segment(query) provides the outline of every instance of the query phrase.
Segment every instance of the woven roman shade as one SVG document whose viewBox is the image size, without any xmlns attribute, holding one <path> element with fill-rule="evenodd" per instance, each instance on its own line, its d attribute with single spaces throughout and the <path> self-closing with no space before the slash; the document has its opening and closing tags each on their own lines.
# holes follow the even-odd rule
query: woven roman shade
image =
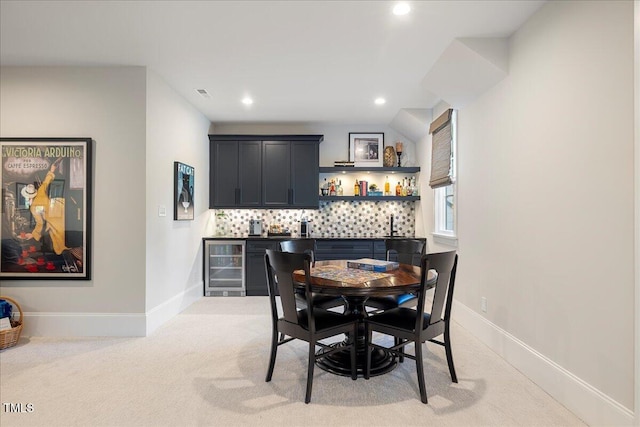
<svg viewBox="0 0 640 427">
<path fill-rule="evenodd" d="M 452 167 L 451 163 L 452 151 L 452 131 L 451 127 L 452 109 L 448 109 L 430 124 L 430 132 L 432 135 L 432 145 L 431 174 L 429 184 L 431 188 L 443 187 L 452 184 Z"/>
</svg>

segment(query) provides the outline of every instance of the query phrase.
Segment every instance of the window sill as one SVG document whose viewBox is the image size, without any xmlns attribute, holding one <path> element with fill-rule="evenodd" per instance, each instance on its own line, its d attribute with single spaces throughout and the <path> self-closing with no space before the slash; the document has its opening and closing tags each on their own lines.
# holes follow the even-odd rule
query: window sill
<svg viewBox="0 0 640 427">
<path fill-rule="evenodd" d="M 437 233 L 434 232 L 430 234 L 432 234 L 434 242 L 440 244 L 442 244 L 450 246 L 457 247 L 458 243 L 458 240 L 456 236 L 449 235 Z"/>
</svg>

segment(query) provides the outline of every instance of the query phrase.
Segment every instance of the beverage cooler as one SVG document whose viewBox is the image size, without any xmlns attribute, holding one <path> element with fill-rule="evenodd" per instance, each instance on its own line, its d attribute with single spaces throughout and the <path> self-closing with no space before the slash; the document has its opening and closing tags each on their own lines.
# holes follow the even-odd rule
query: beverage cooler
<svg viewBox="0 0 640 427">
<path fill-rule="evenodd" d="M 204 240 L 204 277 L 205 283 L 204 296 L 246 296 L 245 273 L 245 241 L 241 240 Z"/>
</svg>

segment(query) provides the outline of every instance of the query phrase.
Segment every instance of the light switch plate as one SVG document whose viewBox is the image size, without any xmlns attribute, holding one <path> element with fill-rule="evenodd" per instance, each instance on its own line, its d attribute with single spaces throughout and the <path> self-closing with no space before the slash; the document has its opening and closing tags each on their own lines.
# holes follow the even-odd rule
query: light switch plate
<svg viewBox="0 0 640 427">
<path fill-rule="evenodd" d="M 161 217 L 166 217 L 166 206 L 162 205 L 159 205 L 158 208 L 158 216 Z"/>
</svg>

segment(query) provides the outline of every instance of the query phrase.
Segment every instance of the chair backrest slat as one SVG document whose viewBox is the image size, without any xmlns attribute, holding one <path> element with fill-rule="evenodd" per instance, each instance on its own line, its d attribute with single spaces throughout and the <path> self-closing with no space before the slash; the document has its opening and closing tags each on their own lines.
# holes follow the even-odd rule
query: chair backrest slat
<svg viewBox="0 0 640 427">
<path fill-rule="evenodd" d="M 265 256 L 265 262 L 267 274 L 268 286 L 269 294 L 272 310 L 276 307 L 276 285 L 280 295 L 283 317 L 286 321 L 298 324 L 298 317 L 296 305 L 295 291 L 296 287 L 293 280 L 293 272 L 297 270 L 304 270 L 307 278 L 306 285 L 306 293 L 310 292 L 308 280 L 311 258 L 309 254 L 301 254 L 267 250 Z M 313 307 L 309 307 L 310 312 Z"/>
<path fill-rule="evenodd" d="M 430 324 L 437 323 L 450 315 L 452 297 L 458 258 L 455 251 L 434 253 L 423 255 L 421 259 L 421 269 L 422 267 L 420 293 L 417 308 L 418 311 L 424 312 L 426 286 L 429 270 L 435 270 L 437 274 L 437 278 L 430 314 Z M 417 316 L 416 327 L 423 328 L 428 325 L 422 325 L 422 316 Z M 443 310 L 446 304 L 446 309 L 443 317 Z"/>
<path fill-rule="evenodd" d="M 387 261 L 390 257 L 390 253 L 395 252 L 397 253 L 397 261 L 403 264 L 420 265 L 421 256 L 425 253 L 425 242 L 413 239 L 386 239 L 385 244 L 387 255 Z"/>
<path fill-rule="evenodd" d="M 280 242 L 280 247 L 283 252 L 298 253 L 309 253 L 311 257 L 312 266 L 315 262 L 316 240 L 317 239 L 309 238 L 307 239 L 303 239 L 285 240 Z"/>
</svg>

